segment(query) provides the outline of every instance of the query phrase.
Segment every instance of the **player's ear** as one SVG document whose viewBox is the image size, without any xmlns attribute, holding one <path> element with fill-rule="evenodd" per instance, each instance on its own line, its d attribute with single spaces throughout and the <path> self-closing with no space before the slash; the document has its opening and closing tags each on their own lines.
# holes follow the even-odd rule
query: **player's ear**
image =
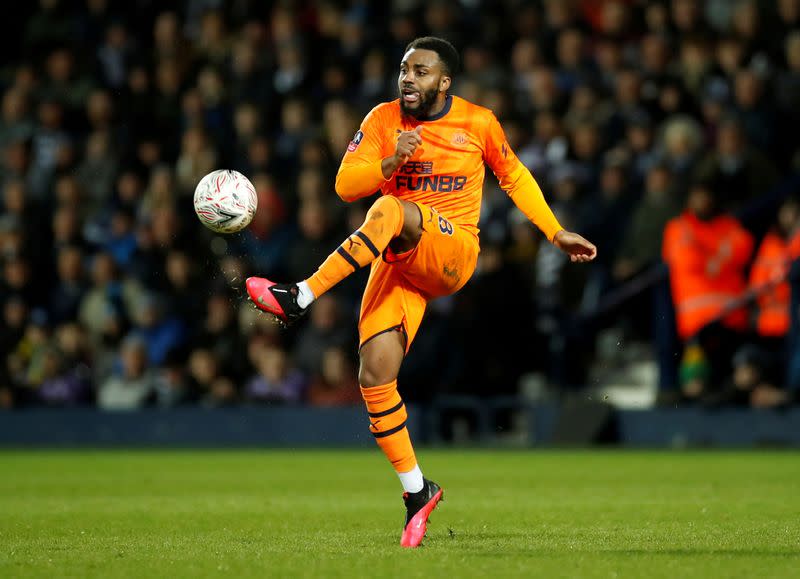
<svg viewBox="0 0 800 579">
<path fill-rule="evenodd" d="M 440 92 L 446 92 L 449 88 L 451 84 L 451 78 L 448 76 L 442 76 L 440 80 L 440 84 L 439 89 Z"/>
</svg>

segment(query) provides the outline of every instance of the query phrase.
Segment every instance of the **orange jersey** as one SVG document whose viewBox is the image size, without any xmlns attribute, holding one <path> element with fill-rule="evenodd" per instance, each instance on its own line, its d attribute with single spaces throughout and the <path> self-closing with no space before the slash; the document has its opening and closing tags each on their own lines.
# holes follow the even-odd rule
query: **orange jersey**
<svg viewBox="0 0 800 579">
<path fill-rule="evenodd" d="M 508 145 L 503 129 L 491 111 L 454 96 L 447 96 L 445 105 L 441 112 L 425 121 L 402 115 L 399 99 L 378 105 L 366 116 L 343 158 L 336 180 L 336 192 L 347 202 L 379 192 L 385 195 L 392 195 L 404 200 L 422 203 L 435 209 L 450 221 L 477 235 L 485 169 L 487 164 L 497 177 L 502 188 L 509 194 L 516 204 L 551 240 L 561 227 L 549 208 L 536 182 Z M 412 158 L 386 180 L 381 169 L 382 160 L 394 155 L 397 138 L 400 132 L 413 130 L 423 124 L 422 142 Z"/>
</svg>

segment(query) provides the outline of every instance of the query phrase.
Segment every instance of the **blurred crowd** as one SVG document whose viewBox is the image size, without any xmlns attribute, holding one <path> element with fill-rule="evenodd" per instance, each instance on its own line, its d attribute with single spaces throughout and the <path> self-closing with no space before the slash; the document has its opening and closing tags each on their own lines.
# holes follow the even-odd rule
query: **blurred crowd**
<svg viewBox="0 0 800 579">
<path fill-rule="evenodd" d="M 317 301 L 307 319 L 289 332 L 249 307 L 242 294 L 243 280 L 253 274 L 288 280 L 303 280 L 362 221 L 370 200 L 346 206 L 332 191 L 337 164 L 364 115 L 377 103 L 395 98 L 398 65 L 408 41 L 425 33 L 448 38 L 461 52 L 463 65 L 452 92 L 494 110 L 520 159 L 530 168 L 562 223 L 598 244 L 598 262 L 578 267 L 545 242 L 488 176 L 481 219 L 482 252 L 474 279 L 458 295 L 433 302 L 400 376 L 405 398 L 422 402 L 444 392 L 490 395 L 516 393 L 521 376 L 537 371 L 562 389 L 581 384 L 596 355 L 593 338 L 599 326 L 614 324 L 630 339 L 653 344 L 661 353 L 662 385 L 676 401 L 777 407 L 794 401 L 800 366 L 792 342 L 790 263 L 800 252 L 795 176 L 800 166 L 800 0 L 482 0 L 306 1 L 210 0 L 41 0 L 16 7 L 27 15 L 11 28 L 0 72 L 2 103 L 0 123 L 0 307 L 0 407 L 96 405 L 104 409 L 278 403 L 359 404 L 356 376 L 356 325 L 363 271 Z M 208 171 L 225 167 L 246 173 L 258 191 L 259 211 L 248 230 L 232 236 L 216 236 L 198 222 L 190 204 L 195 185 Z M 670 278 L 657 277 L 604 316 L 592 316 L 610 295 L 636 282 L 664 263 Z"/>
</svg>

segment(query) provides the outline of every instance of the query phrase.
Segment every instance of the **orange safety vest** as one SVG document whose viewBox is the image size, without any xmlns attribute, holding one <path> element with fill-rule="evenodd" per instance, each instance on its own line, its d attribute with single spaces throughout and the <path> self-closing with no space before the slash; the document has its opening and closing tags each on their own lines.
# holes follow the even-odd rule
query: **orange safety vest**
<svg viewBox="0 0 800 579">
<path fill-rule="evenodd" d="M 777 282 L 773 287 L 759 294 L 756 301 L 758 310 L 756 325 L 758 333 L 763 336 L 778 337 L 786 335 L 790 325 L 790 310 L 791 289 L 788 281 L 781 281 L 787 276 L 791 260 L 800 256 L 800 235 L 791 240 L 786 240 L 773 230 L 767 234 L 762 241 L 751 269 L 749 283 L 751 290 Z"/>
<path fill-rule="evenodd" d="M 719 216 L 707 221 L 702 221 L 687 211 L 668 222 L 664 232 L 663 247 L 663 257 L 669 268 L 671 289 L 676 311 L 677 326 L 680 337 L 685 340 L 691 337 L 720 314 L 730 302 L 742 296 L 746 288 L 745 269 L 753 250 L 753 238 L 733 217 L 726 215 Z M 745 330 L 748 325 L 748 314 L 746 308 L 738 308 L 724 318 L 721 323 L 732 329 Z"/>
</svg>

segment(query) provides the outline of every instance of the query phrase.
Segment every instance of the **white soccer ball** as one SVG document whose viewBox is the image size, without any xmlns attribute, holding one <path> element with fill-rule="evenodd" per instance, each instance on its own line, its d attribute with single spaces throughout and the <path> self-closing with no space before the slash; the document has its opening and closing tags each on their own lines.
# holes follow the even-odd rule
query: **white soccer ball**
<svg viewBox="0 0 800 579">
<path fill-rule="evenodd" d="M 237 171 L 220 169 L 212 172 L 201 179 L 194 192 L 194 209 L 201 222 L 210 229 L 219 233 L 234 233 L 240 231 L 249 225 L 255 215 L 257 207 L 257 195 L 254 187 L 247 177 Z"/>
</svg>

